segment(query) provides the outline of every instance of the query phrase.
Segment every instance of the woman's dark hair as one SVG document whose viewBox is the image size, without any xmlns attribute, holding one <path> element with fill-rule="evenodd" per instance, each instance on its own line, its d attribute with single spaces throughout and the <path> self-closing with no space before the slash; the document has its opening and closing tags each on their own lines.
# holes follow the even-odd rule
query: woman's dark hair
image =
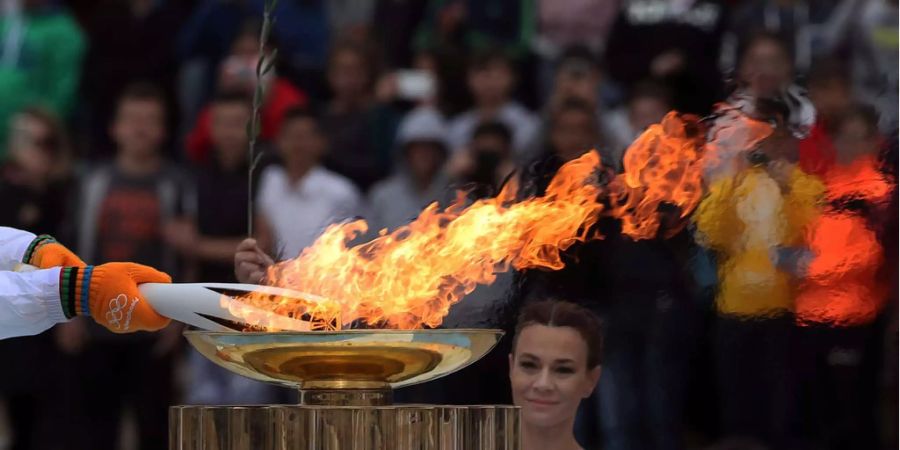
<svg viewBox="0 0 900 450">
<path fill-rule="evenodd" d="M 593 312 L 581 306 L 571 302 L 554 300 L 543 300 L 527 304 L 520 312 L 515 329 L 515 334 L 513 342 L 513 350 L 515 350 L 520 333 L 525 328 L 531 325 L 543 325 L 549 327 L 569 327 L 575 329 L 585 341 L 588 350 L 587 359 L 587 368 L 592 369 L 600 365 L 603 340 L 602 322 Z"/>
</svg>

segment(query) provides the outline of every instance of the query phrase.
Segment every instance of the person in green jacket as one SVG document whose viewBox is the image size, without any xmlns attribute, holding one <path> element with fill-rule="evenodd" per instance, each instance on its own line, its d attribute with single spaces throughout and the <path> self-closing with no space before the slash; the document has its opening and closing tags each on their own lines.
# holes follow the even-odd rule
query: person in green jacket
<svg viewBox="0 0 900 450">
<path fill-rule="evenodd" d="M 86 45 L 82 32 L 75 20 L 65 9 L 51 4 L 51 0 L 14 0 L 4 4 L 0 20 L 0 100 L 0 146 L 0 160 L 6 159 L 8 122 L 15 113 L 26 106 L 41 106 L 52 111 L 61 117 L 67 117 L 74 107 L 81 70 L 81 64 Z"/>
</svg>

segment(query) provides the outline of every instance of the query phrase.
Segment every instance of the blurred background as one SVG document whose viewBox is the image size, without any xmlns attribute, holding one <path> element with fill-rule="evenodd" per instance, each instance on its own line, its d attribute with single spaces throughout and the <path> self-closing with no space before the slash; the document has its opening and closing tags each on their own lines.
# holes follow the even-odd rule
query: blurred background
<svg viewBox="0 0 900 450">
<path fill-rule="evenodd" d="M 454 188 L 467 187 L 471 199 L 493 195 L 513 170 L 535 169 L 551 175 L 559 164 L 596 147 L 611 170 L 620 170 L 622 152 L 640 132 L 673 109 L 705 116 L 741 82 L 741 69 L 754 68 L 776 84 L 805 86 L 819 114 L 811 135 L 800 143 L 800 165 L 811 172 L 846 153 L 873 155 L 897 179 L 898 3 L 889 0 L 279 0 L 270 42 L 259 43 L 264 0 L 0 0 L 0 224 L 53 235 L 91 263 L 124 260 L 152 265 L 173 275 L 175 281 L 233 282 L 233 251 L 247 232 L 247 198 L 255 197 L 256 238 L 281 259 L 296 256 L 328 223 L 361 215 L 376 229 L 404 224 L 430 202 L 452 200 Z M 843 449 L 897 448 L 897 213 L 895 192 L 891 209 L 877 218 L 885 257 L 881 279 L 889 286 L 885 308 L 869 323 L 840 328 L 734 324 L 716 317 L 713 305 L 714 267 L 685 263 L 678 245 L 612 243 L 569 267 L 593 280 L 609 277 L 617 282 L 584 287 L 574 296 L 600 313 L 610 326 L 601 387 L 580 413 L 577 434 L 588 448 Z M 176 324 L 160 333 L 116 336 L 78 319 L 39 336 L 0 341 L 1 449 L 167 449 L 167 406 L 180 403 L 225 404 L 297 401 L 293 393 L 230 376 L 187 349 Z M 505 346 L 485 361 L 441 382 L 397 393 L 400 400 L 472 403 L 509 402 Z M 504 326 L 522 291 L 553 293 L 553 283 L 508 273 L 470 295 L 452 311 L 444 326 Z M 252 116 L 256 61 L 278 50 L 274 69 L 262 79 L 260 150 L 264 156 L 248 190 L 246 121 Z"/>
</svg>

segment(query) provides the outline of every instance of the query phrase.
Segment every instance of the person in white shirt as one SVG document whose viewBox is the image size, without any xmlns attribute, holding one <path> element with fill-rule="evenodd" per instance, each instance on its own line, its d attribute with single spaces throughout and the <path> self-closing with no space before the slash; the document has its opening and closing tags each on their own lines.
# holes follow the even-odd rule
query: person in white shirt
<svg viewBox="0 0 900 450">
<path fill-rule="evenodd" d="M 459 115 L 450 122 L 448 133 L 448 139 L 451 150 L 456 151 L 471 141 L 473 130 L 481 123 L 488 121 L 498 121 L 512 129 L 514 149 L 520 155 L 525 151 L 538 132 L 540 125 L 538 117 L 519 103 L 511 99 L 511 95 L 515 80 L 512 62 L 500 51 L 486 51 L 477 55 L 472 62 L 468 71 L 468 84 L 475 103 L 473 109 Z"/>
<path fill-rule="evenodd" d="M 89 316 L 113 332 L 154 331 L 166 326 L 171 320 L 158 314 L 140 294 L 137 285 L 145 282 L 168 283 L 172 281 L 169 276 L 150 267 L 131 263 L 111 263 L 95 266 L 87 265 L 76 255 L 47 235 L 36 236 L 29 232 L 7 227 L 0 227 L 0 339 L 37 334 L 79 315 Z M 29 266 L 38 268 L 30 271 L 18 271 Z"/>
<path fill-rule="evenodd" d="M 351 181 L 322 167 L 320 161 L 327 147 L 327 141 L 320 128 L 317 117 L 304 109 L 292 109 L 285 114 L 276 144 L 284 165 L 269 166 L 262 174 L 258 196 L 258 221 L 262 232 L 267 232 L 274 238 L 276 253 L 283 258 L 296 258 L 303 249 L 313 243 L 327 226 L 360 215 L 364 211 L 360 194 Z"/>
</svg>

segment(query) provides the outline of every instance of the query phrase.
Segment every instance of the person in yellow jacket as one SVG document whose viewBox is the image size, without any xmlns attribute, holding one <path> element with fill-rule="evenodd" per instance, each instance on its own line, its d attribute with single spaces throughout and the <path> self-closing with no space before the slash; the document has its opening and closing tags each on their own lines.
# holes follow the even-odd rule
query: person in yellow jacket
<svg viewBox="0 0 900 450">
<path fill-rule="evenodd" d="M 716 301 L 720 313 L 739 316 L 769 316 L 792 311 L 797 276 L 801 274 L 808 255 L 803 249 L 804 235 L 818 213 L 824 186 L 815 176 L 806 174 L 795 165 L 783 160 L 770 160 L 754 164 L 749 163 L 733 177 L 719 179 L 709 185 L 707 197 L 700 204 L 694 216 L 700 242 L 717 252 L 719 260 L 719 291 Z"/>
</svg>

